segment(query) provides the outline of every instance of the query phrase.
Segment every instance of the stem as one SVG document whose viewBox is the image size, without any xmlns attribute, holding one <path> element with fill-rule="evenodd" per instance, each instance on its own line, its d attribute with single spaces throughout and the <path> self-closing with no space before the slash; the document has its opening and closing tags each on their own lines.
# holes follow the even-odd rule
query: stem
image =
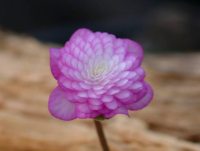
<svg viewBox="0 0 200 151">
<path fill-rule="evenodd" d="M 104 134 L 102 125 L 100 121 L 94 120 L 94 121 L 98 135 L 100 143 L 101 143 L 101 148 L 102 146 L 103 151 L 109 151 L 109 148 Z"/>
</svg>

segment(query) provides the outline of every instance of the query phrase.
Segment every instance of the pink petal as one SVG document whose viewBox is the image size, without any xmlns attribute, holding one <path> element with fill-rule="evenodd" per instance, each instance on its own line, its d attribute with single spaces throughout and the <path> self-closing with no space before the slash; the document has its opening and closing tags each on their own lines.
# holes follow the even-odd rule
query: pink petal
<svg viewBox="0 0 200 151">
<path fill-rule="evenodd" d="M 111 96 L 103 96 L 102 101 L 102 102 L 109 103 L 107 102 L 112 102 L 113 101 L 113 97 Z"/>
<path fill-rule="evenodd" d="M 75 33 L 74 32 L 70 39 L 70 41 L 75 41 L 79 38 L 81 37 L 82 38 L 85 40 L 89 38 L 91 36 L 93 36 L 93 34 L 90 30 L 85 28 L 80 28 L 82 29 L 78 29 Z"/>
<path fill-rule="evenodd" d="M 68 100 L 65 93 L 62 89 L 58 87 L 54 89 L 51 94 L 49 98 L 49 104 L 48 102 L 49 111 L 53 116 L 59 119 L 67 121 L 71 120 L 75 118 L 76 118 L 75 104 L 69 101 Z"/>
<path fill-rule="evenodd" d="M 72 35 L 70 39 L 63 48 L 59 49 L 54 48 L 50 49 L 50 62 L 52 74 L 58 82 L 58 87 L 54 89 L 49 99 L 49 110 L 54 117 L 64 120 L 71 120 L 75 118 L 93 118 L 97 116 L 102 115 L 109 118 L 117 114 L 128 114 L 128 109 L 133 110 L 137 110 L 142 108 L 148 104 L 152 98 L 153 94 L 151 87 L 144 82 L 145 73 L 141 65 L 143 57 L 143 51 L 141 46 L 137 43 L 129 39 L 120 39 L 111 34 L 99 32 L 93 32 L 87 29 L 79 29 Z M 102 71 L 96 75 L 96 68 L 101 67 L 101 62 L 106 63 L 102 65 Z M 92 72 L 95 71 L 95 74 Z"/>
<path fill-rule="evenodd" d="M 88 104 L 81 104 L 81 103 L 77 105 L 77 108 L 78 112 L 85 113 L 90 113 L 90 110 Z"/>
<path fill-rule="evenodd" d="M 98 99 L 90 99 L 88 102 L 92 105 L 101 105 L 102 103 L 102 101 Z"/>
<path fill-rule="evenodd" d="M 129 109 L 132 110 L 138 110 L 143 108 L 149 104 L 152 99 L 153 95 L 153 92 L 151 87 L 147 84 L 146 83 L 147 90 L 146 94 L 138 101 L 128 106 Z"/>
<path fill-rule="evenodd" d="M 114 110 L 111 112 L 107 114 L 105 114 L 106 119 L 107 118 L 111 118 L 116 115 L 119 114 L 129 115 L 128 114 L 128 110 L 127 109 L 123 107 L 121 107 L 117 108 L 116 110 Z"/>
<path fill-rule="evenodd" d="M 86 91 L 82 91 L 77 94 L 77 95 L 82 98 L 88 98 L 88 95 Z"/>
<path fill-rule="evenodd" d="M 120 89 L 115 87 L 113 88 L 112 88 L 107 92 L 109 95 L 113 95 L 121 91 L 120 90 Z"/>
<path fill-rule="evenodd" d="M 95 105 L 89 104 L 89 108 L 92 110 L 101 110 L 102 109 L 102 105 Z"/>
<path fill-rule="evenodd" d="M 77 114 L 77 118 L 84 119 L 89 118 L 91 116 L 89 114 L 80 112 Z"/>
<path fill-rule="evenodd" d="M 130 89 L 135 93 L 139 92 L 140 91 L 144 88 L 144 84 L 141 82 L 136 82 L 130 86 L 129 89 Z"/>
<path fill-rule="evenodd" d="M 132 96 L 132 93 L 131 92 L 127 90 L 124 90 L 115 95 L 115 97 L 117 97 L 119 99 L 124 99 L 128 98 Z"/>
<path fill-rule="evenodd" d="M 128 46 L 127 51 L 137 57 L 135 58 L 139 60 L 139 65 L 140 65 L 143 59 L 143 47 L 142 49 L 141 45 L 134 41 L 129 39 L 124 39 L 124 42 L 127 43 Z"/>
<path fill-rule="evenodd" d="M 50 65 L 51 71 L 53 75 L 55 78 L 55 79 L 59 79 L 58 78 L 60 75 L 60 71 L 58 67 L 59 49 L 57 48 L 50 48 L 50 52 L 49 50 L 50 56 Z"/>
<path fill-rule="evenodd" d="M 114 96 L 117 98 L 118 98 L 119 101 L 124 104 L 129 104 L 134 102 L 138 100 L 137 99 L 136 95 L 134 95 L 131 91 L 127 90 L 124 90 Z"/>
<path fill-rule="evenodd" d="M 113 100 L 112 102 L 106 102 L 105 105 L 107 108 L 113 110 L 117 108 L 118 106 L 117 102 Z"/>
</svg>

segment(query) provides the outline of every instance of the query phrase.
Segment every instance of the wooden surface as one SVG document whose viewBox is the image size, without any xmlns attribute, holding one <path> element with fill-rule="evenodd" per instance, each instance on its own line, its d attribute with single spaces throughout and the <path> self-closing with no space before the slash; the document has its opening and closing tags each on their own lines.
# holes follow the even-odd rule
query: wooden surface
<svg viewBox="0 0 200 151">
<path fill-rule="evenodd" d="M 50 73 L 49 67 L 48 52 L 49 45 L 41 43 L 34 39 L 29 37 L 21 36 L 0 32 L 0 151 L 94 151 L 101 151 L 95 129 L 91 120 L 76 120 L 69 122 L 63 122 L 55 119 L 49 115 L 47 108 L 48 95 L 56 84 Z M 144 66 L 148 71 L 147 78 L 154 87 L 155 95 L 154 100 L 149 107 L 141 111 L 131 113 L 129 118 L 125 116 L 118 116 L 107 121 L 103 122 L 110 147 L 112 151 L 200 151 L 200 120 L 199 116 L 200 112 L 200 54 L 171 55 L 146 55 Z"/>
</svg>

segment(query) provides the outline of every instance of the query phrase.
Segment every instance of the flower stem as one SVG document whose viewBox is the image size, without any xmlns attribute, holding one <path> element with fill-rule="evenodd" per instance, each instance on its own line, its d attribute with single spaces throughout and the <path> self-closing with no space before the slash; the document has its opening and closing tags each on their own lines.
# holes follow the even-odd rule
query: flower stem
<svg viewBox="0 0 200 151">
<path fill-rule="evenodd" d="M 100 121 L 96 120 L 94 120 L 94 121 L 96 128 L 100 143 L 101 143 L 101 148 L 102 146 L 103 151 L 109 151 L 109 148 L 104 134 L 102 125 Z"/>
</svg>

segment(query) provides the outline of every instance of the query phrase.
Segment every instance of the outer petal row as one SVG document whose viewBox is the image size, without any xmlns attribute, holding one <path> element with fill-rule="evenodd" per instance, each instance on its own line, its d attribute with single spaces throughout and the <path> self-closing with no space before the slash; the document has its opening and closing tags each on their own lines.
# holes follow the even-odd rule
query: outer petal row
<svg viewBox="0 0 200 151">
<path fill-rule="evenodd" d="M 60 71 L 58 67 L 59 52 L 60 49 L 56 48 L 51 48 L 50 51 L 50 65 L 51 71 L 55 79 L 59 79 L 58 78 L 60 75 Z"/>
<path fill-rule="evenodd" d="M 137 110 L 141 109 L 145 107 L 149 104 L 152 99 L 153 95 L 153 93 L 152 89 L 150 85 L 146 84 L 146 92 L 144 96 L 140 99 L 134 103 L 130 105 L 128 105 L 128 109 L 133 110 Z"/>
<path fill-rule="evenodd" d="M 75 119 L 76 117 L 76 109 L 75 104 L 67 100 L 66 94 L 60 89 L 62 88 L 56 87 L 52 92 L 49 98 L 49 102 L 48 105 L 49 111 L 54 117 L 64 120 L 68 121 L 69 120 Z"/>
<path fill-rule="evenodd" d="M 57 81 L 59 86 L 53 90 L 49 98 L 49 112 L 55 117 L 67 121 L 77 118 L 93 118 L 100 115 L 104 115 L 107 119 L 117 114 L 128 114 L 128 110 L 138 110 L 143 108 L 148 105 L 152 98 L 153 94 L 151 87 L 143 81 L 145 76 L 143 69 L 140 67 L 143 57 L 143 49 L 139 44 L 131 40 L 117 38 L 113 35 L 105 33 L 96 32 L 94 33 L 87 29 L 79 29 L 71 36 L 70 40 L 66 43 L 65 47 L 60 49 L 56 48 L 50 48 L 50 60 L 51 72 Z M 110 66 L 111 72 L 110 76 L 106 76 L 101 82 L 94 86 L 87 82 L 87 73 L 85 76 L 85 69 L 84 65 L 87 64 L 88 60 L 93 57 L 101 56 L 104 55 L 112 60 Z M 113 56 L 117 57 L 112 58 Z"/>
</svg>

